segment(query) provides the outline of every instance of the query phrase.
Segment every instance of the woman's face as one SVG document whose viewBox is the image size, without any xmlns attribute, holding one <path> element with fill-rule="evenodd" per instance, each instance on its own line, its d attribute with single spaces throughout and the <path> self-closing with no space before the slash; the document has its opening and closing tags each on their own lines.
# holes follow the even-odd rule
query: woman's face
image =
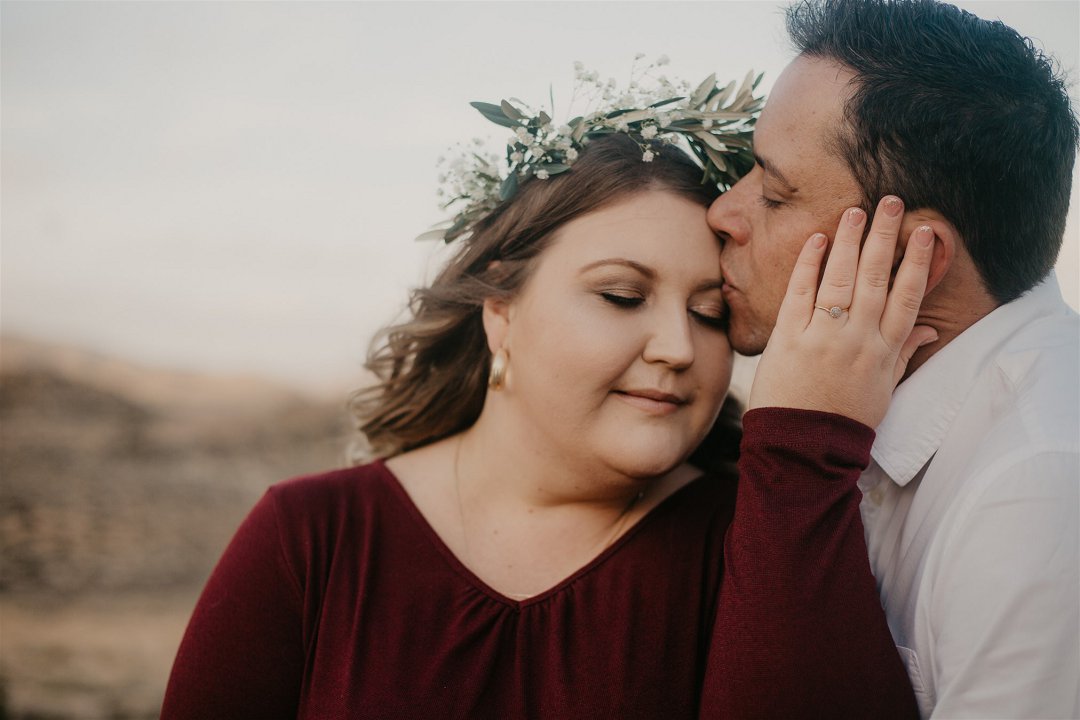
<svg viewBox="0 0 1080 720">
<path fill-rule="evenodd" d="M 485 325 L 493 348 L 504 347 L 509 351 L 509 378 L 501 400 L 523 421 L 531 436 L 562 459 L 603 465 L 633 477 L 657 476 L 678 464 L 698 445 L 715 419 L 730 382 L 733 355 L 724 330 L 727 314 L 721 291 L 720 245 L 706 222 L 706 208 L 668 191 L 646 191 L 573 220 L 561 228 L 538 260 L 530 278 L 514 301 L 502 306 L 490 300 L 485 309 Z"/>
</svg>

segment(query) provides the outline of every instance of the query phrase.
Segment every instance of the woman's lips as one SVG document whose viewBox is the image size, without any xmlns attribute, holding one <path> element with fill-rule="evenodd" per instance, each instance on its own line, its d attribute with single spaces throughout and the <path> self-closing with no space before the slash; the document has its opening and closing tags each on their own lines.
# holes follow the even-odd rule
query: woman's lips
<svg viewBox="0 0 1080 720">
<path fill-rule="evenodd" d="M 625 391 L 614 391 L 616 396 L 630 405 L 653 415 L 666 415 L 674 412 L 687 403 L 686 399 L 672 394 L 654 390 L 627 390 Z"/>
</svg>

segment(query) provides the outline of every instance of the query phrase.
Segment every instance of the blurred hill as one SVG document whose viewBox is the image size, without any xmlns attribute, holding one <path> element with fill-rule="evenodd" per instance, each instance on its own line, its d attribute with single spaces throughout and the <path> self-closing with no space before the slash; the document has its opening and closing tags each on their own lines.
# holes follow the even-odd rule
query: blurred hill
<svg viewBox="0 0 1080 720">
<path fill-rule="evenodd" d="M 239 522 L 269 484 L 292 476 L 342 466 L 351 432 L 343 398 L 324 402 L 257 378 L 211 376 L 142 367 L 93 353 L 12 337 L 0 339 L 0 702 L 0 718 L 156 718 L 175 646 L 200 588 Z"/>
</svg>

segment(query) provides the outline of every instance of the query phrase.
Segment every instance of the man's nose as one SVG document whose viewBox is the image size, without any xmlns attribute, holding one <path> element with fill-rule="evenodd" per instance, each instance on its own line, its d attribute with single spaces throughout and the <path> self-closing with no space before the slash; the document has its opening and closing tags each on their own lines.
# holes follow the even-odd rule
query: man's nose
<svg viewBox="0 0 1080 720">
<path fill-rule="evenodd" d="M 749 185 L 745 177 L 714 201 L 707 212 L 707 221 L 712 230 L 718 234 L 724 242 L 732 241 L 738 244 L 744 244 L 750 240 L 749 205 L 750 199 Z"/>
</svg>

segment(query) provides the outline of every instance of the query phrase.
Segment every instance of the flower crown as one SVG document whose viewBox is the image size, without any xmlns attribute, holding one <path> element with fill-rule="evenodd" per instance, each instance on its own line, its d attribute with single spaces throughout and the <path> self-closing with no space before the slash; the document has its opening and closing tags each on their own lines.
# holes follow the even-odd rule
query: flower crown
<svg viewBox="0 0 1080 720">
<path fill-rule="evenodd" d="M 571 170 L 581 150 L 593 139 L 614 133 L 625 133 L 640 144 L 643 162 L 653 161 L 657 144 L 676 144 L 695 158 L 703 170 L 702 183 L 714 183 L 724 190 L 730 188 L 753 163 L 751 139 L 753 123 L 765 100 L 752 95 L 762 76 L 749 72 L 737 90 L 734 81 L 720 88 L 713 73 L 691 92 L 686 82 L 675 83 L 652 72 L 669 62 L 665 55 L 641 70 L 636 70 L 637 55 L 628 88 L 619 93 L 615 80 L 600 81 L 597 72 L 586 71 L 581 63 L 575 63 L 575 88 L 571 106 L 581 91 L 587 93 L 594 109 L 556 128 L 545 110 L 536 111 L 518 99 L 502 100 L 498 105 L 484 102 L 470 103 L 489 121 L 512 130 L 503 158 L 493 153 L 481 154 L 484 143 L 478 138 L 454 160 L 439 159 L 440 166 L 446 165 L 438 180 L 449 187 L 438 190 L 444 209 L 455 207 L 458 213 L 444 225 L 421 236 L 450 242 L 470 233 L 478 222 L 516 194 L 521 183 L 533 176 L 540 181 Z"/>
</svg>

